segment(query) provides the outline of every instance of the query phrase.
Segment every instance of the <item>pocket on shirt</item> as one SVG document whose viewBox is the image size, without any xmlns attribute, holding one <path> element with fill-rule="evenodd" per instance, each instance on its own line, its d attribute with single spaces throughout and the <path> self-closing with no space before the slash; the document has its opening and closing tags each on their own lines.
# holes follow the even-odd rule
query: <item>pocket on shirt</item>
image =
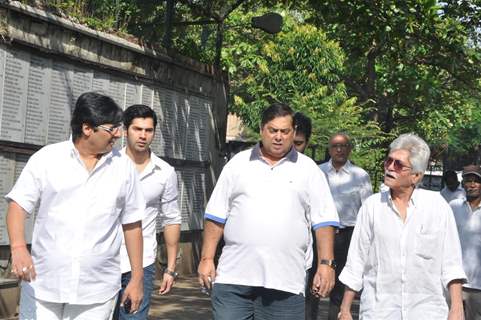
<svg viewBox="0 0 481 320">
<path fill-rule="evenodd" d="M 415 254 L 425 259 L 433 259 L 436 255 L 438 244 L 436 240 L 438 236 L 434 233 L 420 233 L 416 235 Z"/>
</svg>

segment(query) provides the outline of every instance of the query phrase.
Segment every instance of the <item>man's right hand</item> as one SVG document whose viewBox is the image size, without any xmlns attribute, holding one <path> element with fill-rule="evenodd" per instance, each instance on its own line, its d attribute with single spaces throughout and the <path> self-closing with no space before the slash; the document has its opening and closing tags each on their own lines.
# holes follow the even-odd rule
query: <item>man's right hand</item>
<svg viewBox="0 0 481 320">
<path fill-rule="evenodd" d="M 33 265 L 33 261 L 29 252 L 25 244 L 25 246 L 16 247 L 12 247 L 11 253 L 12 255 L 12 273 L 16 275 L 20 279 L 29 282 L 36 279 L 36 274 L 35 269 Z"/>
<path fill-rule="evenodd" d="M 211 290 L 211 287 L 212 283 L 215 279 L 216 273 L 214 261 L 213 259 L 201 259 L 198 269 L 198 280 L 201 286 L 210 290 Z"/>
</svg>

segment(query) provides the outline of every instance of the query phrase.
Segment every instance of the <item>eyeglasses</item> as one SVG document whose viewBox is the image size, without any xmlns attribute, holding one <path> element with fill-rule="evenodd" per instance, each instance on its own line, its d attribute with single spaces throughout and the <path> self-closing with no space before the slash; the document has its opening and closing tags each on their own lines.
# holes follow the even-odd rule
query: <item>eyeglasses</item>
<svg viewBox="0 0 481 320">
<path fill-rule="evenodd" d="M 400 172 L 405 170 L 403 169 L 412 169 L 412 167 L 405 165 L 399 160 L 391 158 L 392 157 L 387 157 L 385 161 L 384 162 L 384 168 L 387 170 L 393 163 L 393 167 L 395 172 Z"/>
<path fill-rule="evenodd" d="M 117 124 L 111 127 L 110 127 L 103 125 L 99 125 L 95 128 L 99 128 L 110 133 L 112 135 L 116 134 L 121 130 L 122 126 L 122 124 Z"/>
<path fill-rule="evenodd" d="M 350 144 L 333 144 L 328 146 L 333 149 L 338 149 L 338 148 L 342 149 L 346 149 L 350 147 Z"/>
</svg>

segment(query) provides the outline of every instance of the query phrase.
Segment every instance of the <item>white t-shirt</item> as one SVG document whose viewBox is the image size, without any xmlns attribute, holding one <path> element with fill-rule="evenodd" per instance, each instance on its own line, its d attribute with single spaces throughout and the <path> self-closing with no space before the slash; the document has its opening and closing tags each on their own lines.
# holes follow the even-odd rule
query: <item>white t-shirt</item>
<svg viewBox="0 0 481 320">
<path fill-rule="evenodd" d="M 338 172 L 332 165 L 331 160 L 319 166 L 325 174 L 327 178 L 331 193 L 333 197 L 339 217 L 341 226 L 351 227 L 355 225 L 357 215 L 363 201 L 369 197 L 372 193 L 372 188 L 369 176 L 366 171 L 359 167 L 354 165 L 348 160 Z"/>
<path fill-rule="evenodd" d="M 143 245 L 143 267 L 148 266 L 155 262 L 157 245 L 156 234 L 156 221 L 159 221 L 161 229 L 166 225 L 181 224 L 181 215 L 177 201 L 178 193 L 177 176 L 174 168 L 151 152 L 151 158 L 149 163 L 139 175 L 140 182 L 146 204 L 145 215 L 142 221 Z M 122 273 L 131 271 L 130 263 L 124 241 L 121 248 L 121 253 Z M 128 157 L 123 148 L 122 153 Z"/>
<path fill-rule="evenodd" d="M 463 266 L 467 276 L 468 282 L 463 286 L 470 288 L 481 290 L 481 205 L 473 210 L 467 201 L 462 199 L 456 199 L 450 202 L 450 205 L 453 210 L 459 234 L 462 249 L 463 259 Z"/>
<path fill-rule="evenodd" d="M 257 286 L 299 294 L 304 294 L 306 270 L 312 265 L 312 243 L 311 228 L 316 229 L 325 226 L 338 226 L 338 216 L 324 174 L 311 159 L 304 155 L 296 152 L 294 148 L 273 167 L 261 158 L 259 144 L 255 148 L 241 152 L 227 163 L 220 176 L 206 208 L 205 218 L 225 224 L 224 231 L 224 239 L 225 243 L 217 270 L 216 282 L 221 283 Z"/>
<path fill-rule="evenodd" d="M 105 302 L 115 296 L 120 288 L 120 248 L 123 236 L 122 225 L 140 221 L 143 216 L 145 204 L 135 168 L 129 158 L 122 156 L 116 149 L 100 158 L 94 169 L 89 173 L 80 158 L 77 150 L 71 140 L 43 147 L 30 158 L 13 188 L 5 199 L 18 203 L 28 214 L 32 214 L 38 205 L 38 212 L 35 222 L 32 240 L 32 257 L 37 276 L 34 282 L 22 282 L 22 288 L 35 298 L 50 302 L 77 304 L 89 304 Z"/>
<path fill-rule="evenodd" d="M 462 264 L 461 249 L 455 222 L 451 209 L 437 192 L 420 189 L 415 189 L 409 203 L 406 220 L 403 222 L 391 198 L 390 191 L 375 194 L 366 200 L 361 207 L 351 240 L 347 262 L 339 277 L 341 282 L 356 291 L 363 289 L 360 304 L 360 318 L 365 320 L 374 319 L 396 320 L 407 319 L 447 319 L 448 307 L 443 292 L 450 281 L 457 279 L 466 279 Z"/>
</svg>

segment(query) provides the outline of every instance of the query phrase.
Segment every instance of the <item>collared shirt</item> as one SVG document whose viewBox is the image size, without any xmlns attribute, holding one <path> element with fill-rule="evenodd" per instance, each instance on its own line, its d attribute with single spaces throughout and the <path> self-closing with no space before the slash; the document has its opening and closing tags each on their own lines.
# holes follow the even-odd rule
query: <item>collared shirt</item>
<svg viewBox="0 0 481 320">
<path fill-rule="evenodd" d="M 446 201 L 446 202 L 450 203 L 452 200 L 459 199 L 465 199 L 466 195 L 465 196 L 465 191 L 459 184 L 455 191 L 453 191 L 449 190 L 447 186 L 444 187 L 440 192 L 440 193 Z"/>
<path fill-rule="evenodd" d="M 368 198 L 361 207 L 351 241 L 346 265 L 338 279 L 356 292 L 363 289 L 360 306 L 360 319 L 384 319 L 388 320 L 407 319 L 447 319 L 448 309 L 443 291 L 451 280 L 466 278 L 462 265 L 461 249 L 455 222 L 451 209 L 437 192 L 419 189 L 415 189 L 408 204 L 406 220 L 403 222 L 391 198 L 389 191 L 378 193 Z"/>
<path fill-rule="evenodd" d="M 457 225 L 462 248 L 463 260 L 463 264 L 467 277 L 467 282 L 464 286 L 469 288 L 481 290 L 481 205 L 477 207 L 473 210 L 468 202 L 462 199 L 456 199 L 449 203 L 453 211 Z"/>
<path fill-rule="evenodd" d="M 352 164 L 350 161 L 347 161 L 344 166 L 337 170 L 332 166 L 332 160 L 320 165 L 320 169 L 324 172 L 327 178 L 331 192 L 336 206 L 340 221 L 341 226 L 354 226 L 355 224 L 357 215 L 363 201 L 369 197 L 372 193 L 372 188 L 369 176 L 367 172 L 361 168 Z"/>
<path fill-rule="evenodd" d="M 257 286 L 299 294 L 304 292 L 306 269 L 312 265 L 312 243 L 311 228 L 316 229 L 325 226 L 338 226 L 338 216 L 325 177 L 312 160 L 306 156 L 296 152 L 294 148 L 282 159 L 272 166 L 262 159 L 259 145 L 252 149 L 240 152 L 225 165 L 206 208 L 205 218 L 225 224 L 224 231 L 224 246 L 217 270 L 216 282 L 221 283 Z"/>
<path fill-rule="evenodd" d="M 32 240 L 32 257 L 37 275 L 35 282 L 22 282 L 22 290 L 26 290 L 34 297 L 48 302 L 78 304 L 89 304 L 105 302 L 115 296 L 120 288 L 120 248 L 123 236 L 122 225 L 140 221 L 143 216 L 145 204 L 135 168 L 131 161 L 115 150 L 101 157 L 93 170 L 89 172 L 84 165 L 74 144 L 70 141 L 45 146 L 31 157 L 10 193 L 6 196 L 7 200 L 16 202 L 30 215 L 38 205 L 38 212 L 35 222 Z"/>
<path fill-rule="evenodd" d="M 181 215 L 177 201 L 178 193 L 177 176 L 174 168 L 151 152 L 151 156 L 150 161 L 139 176 L 141 186 L 146 204 L 145 216 L 142 221 L 143 243 L 143 267 L 148 266 L 155 262 L 157 245 L 156 234 L 156 221 L 162 229 L 165 225 L 181 224 Z M 131 270 L 130 261 L 129 261 L 125 244 L 123 243 L 121 252 L 122 274 Z M 124 147 L 121 153 L 126 156 Z"/>
</svg>

